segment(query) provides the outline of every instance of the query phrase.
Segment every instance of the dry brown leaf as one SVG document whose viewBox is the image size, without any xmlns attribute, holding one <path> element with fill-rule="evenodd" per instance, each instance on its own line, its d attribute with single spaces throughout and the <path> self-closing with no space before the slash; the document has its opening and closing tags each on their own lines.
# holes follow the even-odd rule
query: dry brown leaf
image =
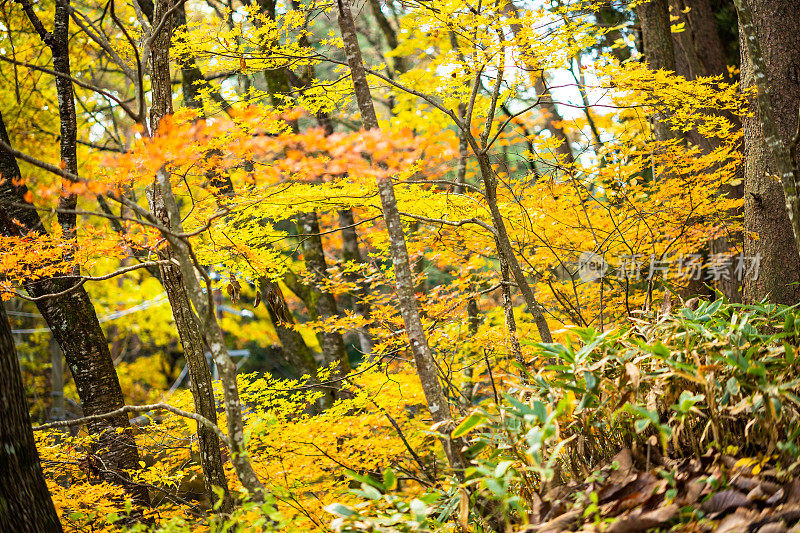
<svg viewBox="0 0 800 533">
<path fill-rule="evenodd" d="M 665 525 L 676 516 L 678 515 L 680 508 L 675 503 L 649 512 L 635 512 L 612 523 L 606 531 L 608 533 L 631 533 L 644 531 Z"/>
<path fill-rule="evenodd" d="M 754 504 L 747 496 L 740 492 L 735 490 L 725 490 L 712 495 L 711 498 L 702 504 L 702 508 L 706 513 L 713 514 L 718 514 L 742 507 L 746 508 Z"/>
</svg>

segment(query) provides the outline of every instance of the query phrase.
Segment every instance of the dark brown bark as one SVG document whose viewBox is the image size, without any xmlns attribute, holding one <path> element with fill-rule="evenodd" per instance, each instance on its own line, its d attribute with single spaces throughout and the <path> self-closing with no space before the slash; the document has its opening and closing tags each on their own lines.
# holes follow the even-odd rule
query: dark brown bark
<svg viewBox="0 0 800 533">
<path fill-rule="evenodd" d="M 78 175 L 77 156 L 77 121 L 72 83 L 68 78 L 57 76 L 55 80 L 59 111 L 60 125 L 60 153 L 64 169 L 76 176 Z M 51 48 L 53 56 L 53 64 L 54 70 L 67 76 L 71 76 L 69 53 L 69 33 L 70 9 L 69 0 L 58 0 L 56 4 Z M 75 239 L 77 235 L 76 218 L 74 211 L 77 205 L 77 196 L 73 194 L 62 194 L 59 201 L 57 218 L 65 236 Z"/>
<path fill-rule="evenodd" d="M 0 531 L 20 533 L 53 533 L 62 531 L 60 521 L 47 488 L 33 434 L 22 379 L 10 326 L 3 306 L 0 301 L 0 421 L 0 480 Z"/>
<path fill-rule="evenodd" d="M 643 53 L 649 69 L 674 72 L 676 68 L 675 53 L 672 36 L 668 0 L 651 0 L 636 7 L 636 13 L 638 17 L 643 39 Z M 666 141 L 676 137 L 676 134 L 660 116 L 656 115 L 651 117 L 654 136 L 657 141 Z M 696 60 L 696 54 L 691 54 L 692 59 Z"/>
<path fill-rule="evenodd" d="M 85 415 L 100 414 L 115 410 L 124 405 L 124 400 L 105 336 L 88 295 L 82 286 L 63 295 L 38 300 L 36 304 L 62 350 L 73 377 Z M 149 505 L 149 498 L 146 490 L 126 482 L 123 470 L 138 470 L 138 451 L 126 416 L 118 416 L 111 419 L 93 422 L 88 425 L 91 434 L 100 436 L 98 448 L 106 450 L 101 457 L 106 467 L 102 477 L 108 481 L 123 485 L 138 505 Z M 0 175 L 4 179 L 0 185 L 0 230 L 6 236 L 23 236 L 31 233 L 47 235 L 35 207 L 24 200 L 28 190 L 25 185 L 14 185 L 14 180 L 20 180 L 20 172 L 15 157 L 0 149 Z M 23 284 L 30 295 L 36 297 L 62 292 L 74 286 L 76 279 L 61 275 L 54 277 L 27 281 Z M 0 114 L 0 140 L 11 146 L 2 116 Z"/>
<path fill-rule="evenodd" d="M 216 424 L 217 418 L 211 373 L 206 359 L 203 338 L 198 320 L 192 309 L 180 268 L 177 264 L 166 264 L 159 267 L 161 280 L 168 297 L 190 375 L 191 391 L 197 413 Z M 167 20 L 159 34 L 153 40 L 151 51 L 152 106 L 150 112 L 151 127 L 154 135 L 162 118 L 173 113 L 172 103 L 169 50 L 172 22 Z M 233 505 L 224 471 L 220 442 L 214 431 L 206 426 L 198 425 L 198 442 L 204 478 L 204 488 L 209 501 L 216 502 L 218 498 L 212 487 L 223 488 L 223 498 L 219 508 L 223 512 L 231 512 Z M 150 212 L 163 224 L 169 228 L 169 218 L 163 197 L 150 193 Z M 154 21 L 160 21 L 168 5 L 162 1 L 155 1 Z M 176 261 L 174 250 L 170 246 L 159 250 L 159 259 Z"/>
<path fill-rule="evenodd" d="M 727 68 L 724 49 L 709 0 L 669 0 L 672 11 L 686 27 L 684 31 L 673 35 L 676 68 L 676 72 L 690 80 L 705 76 L 723 76 L 725 80 L 730 78 Z M 685 299 L 698 295 L 714 296 L 706 287 L 711 284 L 731 302 L 741 302 L 741 283 L 736 272 L 734 256 L 741 253 L 742 232 L 728 231 L 723 235 L 709 242 L 709 251 L 712 256 L 730 255 L 724 275 L 720 274 L 716 280 L 692 280 L 678 292 Z M 718 147 L 720 143 L 718 139 L 704 137 L 697 130 L 691 130 L 685 134 L 688 143 L 699 146 L 707 153 Z M 726 185 L 719 188 L 718 194 L 731 198 L 741 198 L 743 193 L 743 185 L 735 186 Z M 739 118 L 731 113 L 724 113 L 725 118 L 735 124 L 739 124 Z M 738 209 L 728 214 L 742 217 L 743 209 Z M 738 168 L 737 173 L 743 173 L 743 168 Z"/>
<path fill-rule="evenodd" d="M 675 71 L 675 56 L 671 30 L 668 0 L 651 0 L 635 7 L 643 37 L 645 59 L 649 67 L 654 70 L 660 70 Z"/>
<path fill-rule="evenodd" d="M 685 31 L 673 35 L 674 39 L 674 51 L 677 72 L 690 79 L 694 79 L 700 76 L 721 75 L 729 78 L 723 45 L 715 22 L 714 13 L 709 0 L 670 0 L 673 14 L 679 17 L 679 22 L 685 23 Z"/>
<path fill-rule="evenodd" d="M 181 86 L 184 105 L 189 108 L 196 109 L 202 109 L 203 103 L 200 94 L 200 89 L 208 86 L 207 81 L 201 70 L 197 65 L 194 57 L 190 56 L 180 56 L 175 59 L 181 68 Z M 182 4 L 176 11 L 174 17 L 174 28 L 180 28 L 186 25 L 186 16 L 185 5 Z M 226 110 L 230 108 L 230 103 L 221 96 L 220 92 L 213 87 L 208 94 L 213 101 L 220 105 L 222 109 Z"/>
<path fill-rule="evenodd" d="M 389 237 L 398 301 L 410 347 L 428 407 L 434 421 L 446 423 L 451 420 L 450 407 L 438 378 L 438 368 L 431 352 L 421 320 L 413 288 L 413 277 L 403 229 L 391 179 L 381 176 L 378 180 L 378 190 Z M 338 22 L 342 37 L 356 97 L 364 128 L 368 130 L 379 129 L 378 123 L 364 67 L 356 31 L 349 4 L 346 0 L 338 0 Z M 444 435 L 442 441 L 451 467 L 458 470 L 465 467 L 457 444 Z"/>
<path fill-rule="evenodd" d="M 744 216 L 745 232 L 744 251 L 746 257 L 760 255 L 760 269 L 758 278 L 746 277 L 744 281 L 744 302 L 756 302 L 765 297 L 776 303 L 794 304 L 800 301 L 800 263 L 792 227 L 786 207 L 786 196 L 780 182 L 774 177 L 778 172 L 765 139 L 765 133 L 761 125 L 762 114 L 754 101 L 751 107 L 755 116 L 743 118 L 745 137 L 745 212 Z M 754 36 L 760 44 L 765 79 L 760 82 L 767 89 L 778 142 L 788 145 L 798 125 L 798 107 L 800 103 L 800 3 L 793 0 L 748 0 L 744 3 L 752 13 Z M 752 87 L 755 82 L 753 65 L 744 36 L 745 32 L 740 30 L 742 57 L 742 88 Z"/>
<path fill-rule="evenodd" d="M 161 265 L 160 270 L 160 277 L 168 297 L 190 375 L 190 387 L 194 402 L 196 412 L 213 423 L 217 424 L 217 417 L 212 378 L 205 354 L 205 349 L 200 328 L 188 297 L 180 269 L 177 265 Z M 223 489 L 223 500 L 220 506 L 220 512 L 230 512 L 232 508 L 232 501 L 225 475 L 219 439 L 213 430 L 203 425 L 198 425 L 197 431 L 199 452 L 204 476 L 204 489 L 209 500 L 215 503 L 218 499 L 212 487 L 216 486 Z M 163 202 L 151 204 L 151 212 L 164 223 L 169 223 Z M 159 251 L 159 260 L 174 260 L 174 254 L 169 247 Z"/>
</svg>

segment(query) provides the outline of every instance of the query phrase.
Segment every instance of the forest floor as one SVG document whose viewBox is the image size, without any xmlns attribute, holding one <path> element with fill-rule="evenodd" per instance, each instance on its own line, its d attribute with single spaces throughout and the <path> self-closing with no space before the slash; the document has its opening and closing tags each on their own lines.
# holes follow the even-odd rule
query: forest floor
<svg viewBox="0 0 800 533">
<path fill-rule="evenodd" d="M 738 458 L 712 449 L 703 455 L 679 460 L 670 460 L 659 455 L 657 446 L 647 446 L 651 453 L 633 453 L 627 447 L 617 454 L 611 464 L 588 477 L 583 482 L 552 488 L 537 504 L 534 518 L 537 525 L 528 526 L 525 532 L 550 533 L 565 531 L 604 531 L 608 533 L 628 533 L 654 530 L 733 533 L 771 533 L 800 532 L 800 479 L 777 469 L 769 459 Z M 581 501 L 585 505 L 573 505 Z"/>
</svg>

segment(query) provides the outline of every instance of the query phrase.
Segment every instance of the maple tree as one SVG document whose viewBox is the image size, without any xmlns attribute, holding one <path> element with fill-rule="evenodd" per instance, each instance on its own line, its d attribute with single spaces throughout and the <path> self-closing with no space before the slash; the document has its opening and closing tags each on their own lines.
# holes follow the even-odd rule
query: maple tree
<svg viewBox="0 0 800 533">
<path fill-rule="evenodd" d="M 782 58 L 760 57 L 780 22 L 755 0 L 493 2 L 370 0 L 367 10 L 343 0 L 334 3 L 140 0 L 102 4 L 21 0 L 0 6 L 5 33 L 0 39 L 0 292 L 20 357 L 3 335 L 3 380 L 14 381 L 18 359 L 27 395 L 13 398 L 16 411 L 33 413 L 41 463 L 2 469 L 33 469 L 41 493 L 41 470 L 64 530 L 158 529 L 355 530 L 377 523 L 406 528 L 503 530 L 534 520 L 537 499 L 553 484 L 584 477 L 633 441 L 676 454 L 736 442 L 713 421 L 699 438 L 692 425 L 721 413 L 740 423 L 729 398 L 750 393 L 756 425 L 773 423 L 764 450 L 797 458 L 788 424 L 795 407 L 776 408 L 764 398 L 791 403 L 794 387 L 774 360 L 760 373 L 756 355 L 791 361 L 796 335 L 792 311 L 757 302 L 788 303 L 768 250 L 797 262 L 789 222 L 796 224 L 796 146 L 797 94 L 775 88 Z M 751 211 L 760 179 L 753 165 L 782 173 L 780 231 L 764 232 Z M 690 351 L 690 341 L 713 355 L 723 335 L 745 335 L 760 348 L 717 361 Z M 748 330 L 725 330 L 740 317 L 726 302 L 748 303 Z M 716 301 L 693 314 L 675 310 L 696 295 Z M 34 453 L 24 415 L 13 437 Z M 741 27 L 744 81 L 740 86 L 735 30 Z M 787 318 L 780 338 L 754 334 Z M 678 387 L 689 396 L 671 395 L 656 406 L 659 391 Z M 65 379 L 49 330 L 71 370 Z M 717 391 L 713 371 L 734 381 Z M 51 410 L 50 394 L 74 401 Z M 10 507 L 0 505 L 0 525 L 6 526 Z M 705 322 L 720 328 L 693 338 Z M 47 499 L 35 512 L 52 515 Z M 768 281 L 757 281 L 762 259 Z"/>
</svg>

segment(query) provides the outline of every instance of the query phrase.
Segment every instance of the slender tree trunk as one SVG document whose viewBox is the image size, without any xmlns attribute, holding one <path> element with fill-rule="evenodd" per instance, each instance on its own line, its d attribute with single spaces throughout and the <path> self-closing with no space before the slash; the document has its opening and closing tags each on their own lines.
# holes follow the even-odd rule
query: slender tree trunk
<svg viewBox="0 0 800 533">
<path fill-rule="evenodd" d="M 464 366 L 463 374 L 464 384 L 462 388 L 462 394 L 464 398 L 464 403 L 469 404 L 473 398 L 474 382 L 473 384 L 474 368 L 474 364 L 478 359 L 479 355 L 477 349 L 470 349 L 467 355 L 462 362 Z M 473 342 L 478 332 L 481 320 L 476 297 L 470 297 L 467 303 L 467 309 L 468 331 L 471 343 Z"/>
<path fill-rule="evenodd" d="M 60 521 L 47 488 L 33 434 L 22 379 L 10 326 L 3 306 L 0 301 L 0 421 L 0 480 L 0 531 L 19 533 L 54 533 L 62 531 Z"/>
<path fill-rule="evenodd" d="M 212 295 L 210 280 L 206 277 L 205 291 L 198 280 L 195 268 L 200 268 L 195 262 L 195 256 L 188 241 L 175 235 L 183 233 L 180 212 L 172 191 L 169 173 L 163 167 L 158 172 L 151 191 L 151 202 L 157 213 L 162 209 L 166 214 L 167 224 L 163 224 L 160 218 L 154 218 L 162 228 L 162 234 L 168 241 L 175 258 L 179 263 L 185 291 L 200 316 L 199 322 L 207 340 L 221 380 L 226 414 L 232 465 L 244 488 L 250 492 L 254 501 L 264 502 L 264 488 L 254 471 L 244 445 L 244 425 L 236 375 L 236 366 L 226 349 L 224 337 L 217 321 Z M 153 92 L 151 114 L 151 130 L 156 131 L 160 120 L 171 111 L 171 79 L 169 71 L 169 36 L 171 32 L 171 21 L 166 22 L 163 33 L 156 36 L 151 51 Z M 154 26 L 158 25 L 169 4 L 169 0 L 157 0 L 154 14 Z M 135 204 L 128 203 L 130 208 L 139 209 Z"/>
<path fill-rule="evenodd" d="M 324 321 L 334 320 L 339 316 L 335 299 L 327 286 L 328 277 L 327 266 L 323 249 L 318 218 L 316 212 L 312 211 L 298 215 L 298 222 L 305 263 L 311 277 L 311 299 L 318 318 Z M 342 334 L 337 331 L 330 331 L 326 328 L 318 334 L 325 364 L 338 363 L 338 371 L 334 374 L 339 376 L 346 375 L 350 370 L 350 365 L 345 348 Z"/>
<path fill-rule="evenodd" d="M 793 180 L 791 165 L 797 163 L 775 158 L 772 150 L 785 151 L 798 126 L 798 108 L 800 104 L 800 2 L 793 0 L 735 0 L 740 12 L 740 36 L 742 55 L 741 84 L 746 89 L 758 84 L 758 95 L 753 106 L 754 116 L 746 116 L 743 121 L 745 136 L 745 246 L 745 257 L 761 259 L 758 277 L 746 276 L 744 280 L 744 302 L 756 302 L 766 297 L 775 303 L 794 304 L 800 301 L 800 265 L 796 240 L 800 235 L 793 228 L 792 215 L 796 226 L 798 222 L 798 201 L 794 183 L 789 189 L 786 182 Z M 742 8 L 752 13 L 749 21 L 743 16 Z"/>
<path fill-rule="evenodd" d="M 344 262 L 351 262 L 356 265 L 360 265 L 364 262 L 359 249 L 358 238 L 353 211 L 350 209 L 338 211 L 343 244 L 343 249 L 342 253 Z M 351 295 L 352 307 L 355 313 L 361 316 L 368 321 L 370 317 L 370 307 L 367 297 L 368 286 L 362 273 L 356 272 L 347 273 L 347 281 L 354 284 L 358 287 Z M 372 353 L 373 345 L 373 339 L 369 332 L 369 325 L 357 329 L 361 352 L 366 355 Z"/>
<path fill-rule="evenodd" d="M 405 326 L 407 336 L 429 409 L 435 422 L 446 422 L 451 420 L 449 404 L 445 396 L 438 378 L 438 370 L 429 346 L 421 320 L 413 289 L 413 278 L 404 233 L 391 179 L 387 177 L 379 177 L 377 185 L 389 237 L 395 277 L 395 285 L 401 313 Z M 338 22 L 342 37 L 356 97 L 364 128 L 368 130 L 379 129 L 377 118 L 365 72 L 355 26 L 349 5 L 346 0 L 338 0 Z M 451 467 L 458 470 L 464 467 L 460 451 L 452 440 L 445 436 L 442 441 Z"/>
<path fill-rule="evenodd" d="M 526 364 L 521 351 L 514 314 L 510 288 L 509 285 L 510 281 L 509 268 L 507 261 L 501 255 L 500 259 L 501 267 L 501 284 L 502 300 L 507 332 L 507 339 L 512 357 L 520 366 L 520 374 L 523 380 L 528 379 L 525 374 Z"/>
<path fill-rule="evenodd" d="M 201 286 L 195 271 L 201 267 L 195 261 L 195 256 L 188 242 L 176 235 L 183 233 L 180 213 L 172 191 L 168 173 L 162 169 L 158 172 L 153 194 L 154 198 L 162 199 L 169 218 L 169 226 L 162 229 L 162 235 L 169 241 L 180 264 L 182 276 L 189 296 L 200 317 L 200 321 L 217 368 L 222 386 L 227 422 L 228 435 L 230 439 L 230 453 L 232 465 L 242 485 L 256 502 L 264 502 L 264 488 L 252 467 L 244 443 L 244 425 L 236 375 L 236 366 L 225 346 L 225 340 L 216 317 L 212 296 L 212 289 L 210 279 L 204 275 L 205 287 Z"/>
<path fill-rule="evenodd" d="M 177 264 L 160 265 L 161 280 L 168 297 L 190 375 L 191 388 L 196 412 L 212 422 L 217 423 L 217 417 L 211 373 L 206 359 L 202 333 L 188 297 L 182 275 L 172 248 L 167 247 L 159 251 L 159 259 L 173 261 Z M 167 21 L 160 33 L 153 40 L 151 51 L 152 106 L 150 118 L 153 134 L 157 131 L 161 119 L 172 113 L 172 94 L 169 64 L 169 46 L 172 27 L 171 21 Z M 209 501 L 216 502 L 218 498 L 212 487 L 223 488 L 223 498 L 219 508 L 223 512 L 231 512 L 233 505 L 224 471 L 220 442 L 216 434 L 208 427 L 198 425 L 198 442 L 205 483 L 204 487 Z M 149 199 L 151 213 L 165 226 L 169 226 L 169 218 L 163 199 L 151 194 Z M 154 20 L 159 22 L 168 6 L 162 0 L 155 3 Z"/>
<path fill-rule="evenodd" d="M 523 55 L 523 61 L 527 69 L 531 74 L 537 96 L 541 98 L 540 107 L 545 117 L 545 127 L 555 139 L 561 141 L 556 152 L 565 164 L 572 164 L 575 160 L 570 141 L 561 125 L 563 119 L 546 85 L 545 74 L 532 63 L 529 56 Z M 509 24 L 511 32 L 515 39 L 521 40 L 522 26 L 518 21 L 519 11 L 513 1 L 509 0 L 504 6 L 505 14 L 516 21 Z"/>
<path fill-rule="evenodd" d="M 265 305 L 287 359 L 298 377 L 308 375 L 311 383 L 318 383 L 318 364 L 312 352 L 300 334 L 294 326 L 295 322 L 282 291 L 277 283 L 266 276 L 258 279 L 258 285 Z M 322 395 L 317 402 L 317 409 L 321 411 L 330 406 L 335 398 L 334 389 L 320 388 Z"/>
<path fill-rule="evenodd" d="M 484 194 L 492 217 L 493 225 L 496 231 L 496 241 L 498 252 L 506 262 L 529 309 L 534 318 L 542 342 L 552 343 L 552 336 L 544 314 L 543 310 L 536 300 L 535 295 L 517 259 L 497 203 L 497 180 L 492 170 L 488 154 L 483 153 L 477 157 L 484 184 Z"/>
</svg>

